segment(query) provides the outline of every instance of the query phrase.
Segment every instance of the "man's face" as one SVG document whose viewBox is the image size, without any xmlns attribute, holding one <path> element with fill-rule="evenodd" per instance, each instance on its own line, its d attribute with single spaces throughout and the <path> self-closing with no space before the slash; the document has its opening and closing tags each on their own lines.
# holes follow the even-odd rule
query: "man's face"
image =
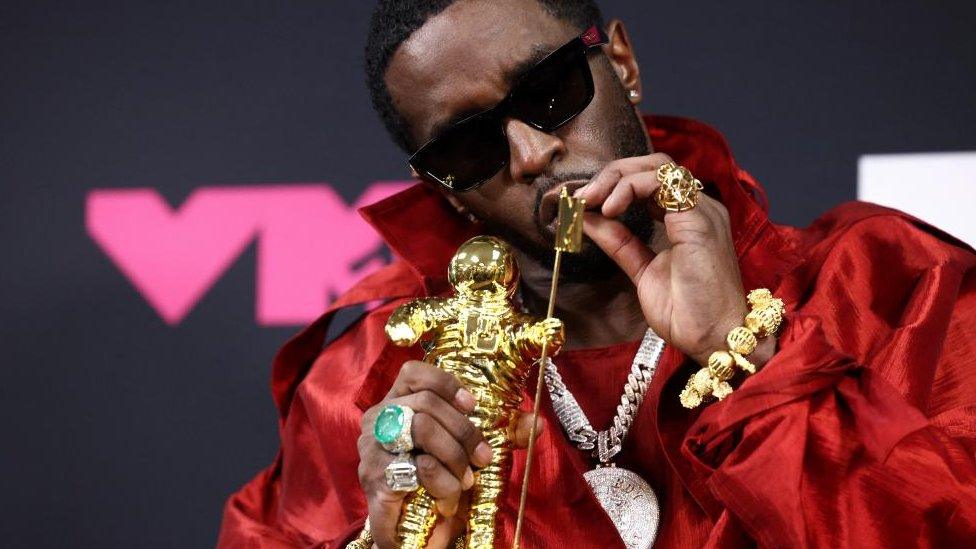
<svg viewBox="0 0 976 549">
<path fill-rule="evenodd" d="M 541 5 L 531 0 L 460 0 L 432 18 L 403 43 L 392 59 L 385 78 L 395 105 L 407 123 L 413 143 L 422 144 L 438 134 L 447 121 L 490 108 L 503 99 L 513 85 L 513 75 L 577 36 L 582 31 L 547 13 Z M 587 182 L 607 163 L 617 158 L 645 155 L 650 152 L 645 130 L 606 57 L 597 50 L 591 50 L 588 57 L 596 92 L 587 109 L 550 135 L 514 119 L 506 119 L 504 126 L 510 149 L 510 163 L 484 185 L 471 191 L 453 195 L 491 230 L 544 265 L 551 264 L 558 192 L 566 184 L 571 191 Z M 568 256 L 564 264 L 569 278 L 603 278 L 616 270 L 608 257 L 587 238 L 582 253 Z M 652 224 L 645 207 L 630 210 L 622 219 L 642 240 L 649 240 Z"/>
</svg>

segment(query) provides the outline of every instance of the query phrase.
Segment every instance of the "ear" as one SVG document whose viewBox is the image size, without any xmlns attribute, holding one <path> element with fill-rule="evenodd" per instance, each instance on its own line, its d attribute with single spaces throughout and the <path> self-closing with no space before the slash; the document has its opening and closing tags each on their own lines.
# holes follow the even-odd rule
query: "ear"
<svg viewBox="0 0 976 549">
<path fill-rule="evenodd" d="M 607 24 L 606 33 L 609 38 L 608 44 L 604 46 L 604 50 L 623 87 L 628 93 L 628 97 L 633 104 L 639 103 L 642 93 L 642 88 L 639 76 L 639 68 L 635 53 L 624 25 L 620 20 L 614 19 Z"/>
<path fill-rule="evenodd" d="M 467 207 L 458 199 L 456 195 L 449 191 L 443 186 L 429 181 L 420 177 L 416 171 L 411 168 L 412 175 L 415 181 L 429 186 L 435 190 L 444 197 L 453 208 L 461 215 L 466 216 L 469 212 Z"/>
<path fill-rule="evenodd" d="M 456 211 L 460 215 L 470 222 L 474 223 L 478 221 L 477 219 L 462 202 L 458 199 L 456 195 L 447 190 L 443 185 L 436 184 L 421 178 L 419 174 L 411 166 L 411 174 L 415 181 L 430 186 L 443 196 Z"/>
<path fill-rule="evenodd" d="M 460 215 L 465 216 L 469 216 L 469 211 L 467 207 L 452 193 L 442 187 L 439 189 L 441 193 L 451 205 Z"/>
</svg>

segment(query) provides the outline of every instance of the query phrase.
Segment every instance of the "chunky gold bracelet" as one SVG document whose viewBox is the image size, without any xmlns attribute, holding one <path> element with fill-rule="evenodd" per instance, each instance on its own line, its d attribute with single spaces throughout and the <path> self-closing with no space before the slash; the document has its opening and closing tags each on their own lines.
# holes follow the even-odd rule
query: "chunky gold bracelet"
<svg viewBox="0 0 976 549">
<path fill-rule="evenodd" d="M 750 292 L 747 297 L 750 308 L 743 325 L 730 330 L 726 338 L 728 349 L 714 352 L 709 357 L 706 367 L 702 368 L 690 377 L 680 396 L 681 404 L 687 408 L 695 408 L 711 396 L 721 401 L 734 390 L 728 381 L 736 374 L 735 366 L 750 375 L 756 372 L 755 366 L 746 357 L 756 349 L 759 339 L 776 334 L 782 322 L 785 309 L 782 300 L 774 297 L 768 289 L 760 288 Z"/>
</svg>

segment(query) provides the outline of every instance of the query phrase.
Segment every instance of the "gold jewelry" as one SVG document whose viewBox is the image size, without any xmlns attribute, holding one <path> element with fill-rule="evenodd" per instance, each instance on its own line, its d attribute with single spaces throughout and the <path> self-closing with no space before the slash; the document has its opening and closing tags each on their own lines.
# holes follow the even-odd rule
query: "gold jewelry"
<svg viewBox="0 0 976 549">
<path fill-rule="evenodd" d="M 702 183 L 692 175 L 688 169 L 673 162 L 669 162 L 659 167 L 656 172 L 656 177 L 661 184 L 654 196 L 659 206 L 668 212 L 679 212 L 689 210 L 697 205 L 699 198 L 699 193 L 703 187 Z"/>
<path fill-rule="evenodd" d="M 369 518 L 367 518 L 364 525 L 363 529 L 357 537 L 356 539 L 347 544 L 345 549 L 371 549 L 373 545 L 373 539 L 371 533 L 370 523 Z"/>
<path fill-rule="evenodd" d="M 415 413 L 409 406 L 393 404 L 384 407 L 374 421 L 374 436 L 384 449 L 392 453 L 398 453 L 410 452 L 414 447 L 412 435 L 412 419 Z"/>
<path fill-rule="evenodd" d="M 750 375 L 755 373 L 756 367 L 745 357 L 756 349 L 759 339 L 776 333 L 782 322 L 785 309 L 782 300 L 773 297 L 769 290 L 762 288 L 751 291 L 746 297 L 751 309 L 745 319 L 745 326 L 736 327 L 729 331 L 726 338 L 728 349 L 716 351 L 709 356 L 706 367 L 700 369 L 689 379 L 680 395 L 681 404 L 687 408 L 695 408 L 711 396 L 721 401 L 732 392 L 733 388 L 728 382 L 735 374 L 735 366 Z"/>
<path fill-rule="evenodd" d="M 752 353 L 758 345 L 758 340 L 752 331 L 745 327 L 741 326 L 732 329 L 728 334 L 726 341 L 730 350 L 741 355 L 747 355 Z"/>
<path fill-rule="evenodd" d="M 768 289 L 760 288 L 749 293 L 747 299 L 752 309 L 745 319 L 745 326 L 760 338 L 777 331 L 783 320 L 782 316 L 785 311 L 781 300 L 774 298 Z M 768 304 L 773 306 L 764 306 Z"/>
<path fill-rule="evenodd" d="M 356 539 L 347 544 L 345 549 L 372 549 L 374 543 L 372 538 L 369 518 L 367 516 L 363 529 L 359 534 Z M 455 539 L 454 546 L 455 549 L 465 549 L 464 537 L 463 535 Z"/>
<path fill-rule="evenodd" d="M 756 367 L 747 359 L 741 354 L 737 353 L 733 351 L 728 352 L 732 357 L 735 364 L 748 373 L 752 374 L 756 372 Z"/>
<path fill-rule="evenodd" d="M 492 461 L 476 474 L 466 526 L 466 547 L 477 549 L 494 546 L 497 530 L 499 508 L 503 505 L 514 461 L 512 444 L 508 432 L 511 417 L 519 408 L 534 360 L 544 358 L 547 352 L 556 353 L 562 345 L 564 336 L 562 323 L 556 318 L 540 319 L 518 312 L 512 299 L 520 281 L 516 256 L 512 247 L 500 239 L 488 236 L 477 236 L 463 243 L 451 259 L 446 273 L 454 295 L 415 299 L 399 306 L 386 321 L 385 332 L 392 343 L 401 347 L 412 346 L 425 339 L 425 360 L 452 375 L 476 397 L 478 405 L 468 417 L 481 431 L 493 451 Z M 405 497 L 395 529 L 400 548 L 414 549 L 426 548 L 437 519 L 435 499 L 426 488 L 413 486 L 415 471 L 408 462 L 395 471 L 404 473 L 393 479 L 404 489 L 417 490 Z M 385 442 L 401 437 L 397 415 L 391 412 L 389 429 L 380 429 Z"/>
</svg>

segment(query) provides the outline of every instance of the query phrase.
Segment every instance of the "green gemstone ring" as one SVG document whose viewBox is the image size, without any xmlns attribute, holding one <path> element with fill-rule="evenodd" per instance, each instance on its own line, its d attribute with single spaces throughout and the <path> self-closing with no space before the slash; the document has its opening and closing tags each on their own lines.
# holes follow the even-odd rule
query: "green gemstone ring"
<svg viewBox="0 0 976 549">
<path fill-rule="evenodd" d="M 388 451 L 394 453 L 410 452 L 413 448 L 413 442 L 411 428 L 414 412 L 409 406 L 395 405 L 386 405 L 378 415 L 374 424 L 374 438 Z"/>
</svg>

